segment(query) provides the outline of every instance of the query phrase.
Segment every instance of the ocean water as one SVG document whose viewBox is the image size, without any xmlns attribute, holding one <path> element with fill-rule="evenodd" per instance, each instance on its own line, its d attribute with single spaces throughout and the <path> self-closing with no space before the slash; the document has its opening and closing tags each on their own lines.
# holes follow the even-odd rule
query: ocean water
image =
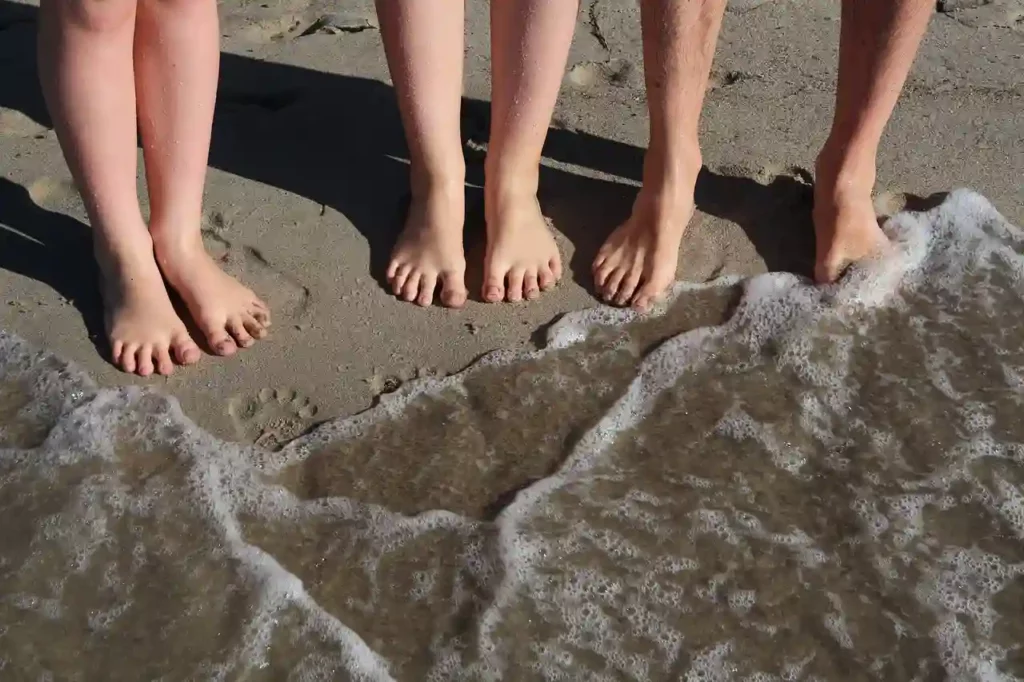
<svg viewBox="0 0 1024 682">
<path fill-rule="evenodd" d="M 853 270 L 833 288 L 816 288 L 786 273 L 679 288 L 660 314 L 645 318 L 606 309 L 568 315 L 550 330 L 547 349 L 528 355 L 497 352 L 459 375 L 409 384 L 367 413 L 330 423 L 274 453 L 219 441 L 196 427 L 171 398 L 141 389 L 100 390 L 78 370 L 6 333 L 0 338 L 0 680 L 683 680 L 687 682 L 831 680 L 1024 680 L 1024 236 L 979 195 L 960 189 L 927 213 L 902 213 L 887 222 L 893 252 Z"/>
</svg>

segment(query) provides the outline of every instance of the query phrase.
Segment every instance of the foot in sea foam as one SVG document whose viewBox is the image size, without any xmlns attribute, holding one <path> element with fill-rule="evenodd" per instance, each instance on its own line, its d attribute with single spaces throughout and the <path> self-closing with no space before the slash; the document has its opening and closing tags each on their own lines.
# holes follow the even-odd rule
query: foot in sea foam
<svg viewBox="0 0 1024 682">
<path fill-rule="evenodd" d="M 813 217 L 816 239 L 815 280 L 820 284 L 835 282 L 851 264 L 878 254 L 887 248 L 889 243 L 878 223 L 872 199 L 872 191 L 875 179 L 874 164 L 838 170 L 824 154 L 818 160 L 815 185 Z"/>
</svg>

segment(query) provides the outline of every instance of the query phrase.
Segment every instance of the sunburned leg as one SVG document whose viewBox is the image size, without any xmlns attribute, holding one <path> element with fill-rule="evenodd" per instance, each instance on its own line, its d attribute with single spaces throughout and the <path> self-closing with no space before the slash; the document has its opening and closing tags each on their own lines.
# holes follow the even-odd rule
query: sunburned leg
<svg viewBox="0 0 1024 682">
<path fill-rule="evenodd" d="M 463 242 L 465 165 L 460 134 L 460 114 L 462 83 L 464 0 L 443 0 L 439 2 L 397 2 L 393 0 L 378 0 L 377 7 L 385 49 L 398 100 L 410 152 L 411 201 L 406 225 L 393 252 L 387 275 L 395 295 L 424 306 L 431 305 L 440 283 L 440 300 L 445 306 L 461 307 L 467 299 Z"/>
<path fill-rule="evenodd" d="M 579 5 L 571 0 L 524 0 L 520 2 L 491 2 L 492 58 L 492 119 L 485 173 L 485 208 L 487 227 L 487 249 L 482 297 L 489 302 L 536 299 L 542 291 L 555 285 L 562 275 L 562 263 L 557 246 L 543 218 L 537 199 L 539 171 L 542 150 L 563 76 Z"/>
<path fill-rule="evenodd" d="M 928 0 L 843 0 L 836 107 L 831 132 L 818 158 L 815 189 L 814 218 L 817 242 L 815 278 L 822 283 L 836 280 L 848 265 L 885 247 L 887 242 L 876 221 L 871 198 L 875 177 L 877 152 L 881 136 L 895 106 L 934 7 Z"/>
<path fill-rule="evenodd" d="M 124 370 L 146 376 L 155 371 L 165 375 L 173 370 L 172 360 L 185 365 L 197 361 L 201 353 L 174 310 L 154 258 L 153 245 L 141 215 L 136 190 L 136 111 L 132 53 L 136 9 L 135 0 L 42 0 L 39 49 L 41 79 L 48 106 L 72 174 L 81 193 L 93 228 L 96 255 L 102 274 L 107 329 L 115 363 Z"/>
<path fill-rule="evenodd" d="M 265 336 L 270 322 L 268 308 L 255 294 L 220 269 L 206 251 L 201 238 L 202 202 L 216 91 L 219 58 L 217 6 L 215 0 L 138 0 L 134 53 L 140 129 L 151 202 L 150 229 L 159 266 L 169 284 L 178 292 L 212 351 L 227 356 Z"/>
<path fill-rule="evenodd" d="M 650 143 L 645 157 L 643 186 L 636 199 L 631 217 L 612 234 L 599 252 L 593 267 L 596 287 L 607 302 L 647 310 L 674 280 L 682 235 L 693 214 L 695 185 L 702 163 L 698 140 L 698 125 L 726 0 L 712 0 L 680 2 L 673 0 L 641 0 L 645 72 L 650 123 Z"/>
</svg>

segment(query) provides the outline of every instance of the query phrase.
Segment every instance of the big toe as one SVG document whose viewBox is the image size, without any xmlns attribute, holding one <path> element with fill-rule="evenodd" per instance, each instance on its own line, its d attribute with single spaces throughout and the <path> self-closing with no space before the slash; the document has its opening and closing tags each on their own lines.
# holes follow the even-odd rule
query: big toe
<svg viewBox="0 0 1024 682">
<path fill-rule="evenodd" d="M 637 292 L 632 301 L 632 306 L 637 310 L 644 312 L 649 311 L 657 301 L 664 295 L 672 281 L 672 275 L 669 275 L 662 271 L 655 271 L 652 275 L 640 288 Z"/>
<path fill-rule="evenodd" d="M 201 356 L 201 351 L 193 340 L 186 333 L 182 333 L 172 339 L 171 348 L 171 352 L 174 360 L 181 365 L 190 365 L 198 362 Z"/>
<path fill-rule="evenodd" d="M 482 290 L 482 296 L 485 301 L 491 303 L 500 302 L 505 296 L 504 278 L 505 272 L 491 272 L 485 279 Z"/>
<path fill-rule="evenodd" d="M 450 272 L 446 273 L 442 273 L 441 279 L 442 283 L 441 301 L 445 306 L 455 308 L 461 307 L 465 304 L 468 297 L 468 293 L 465 284 L 465 277 L 463 273 Z"/>
</svg>

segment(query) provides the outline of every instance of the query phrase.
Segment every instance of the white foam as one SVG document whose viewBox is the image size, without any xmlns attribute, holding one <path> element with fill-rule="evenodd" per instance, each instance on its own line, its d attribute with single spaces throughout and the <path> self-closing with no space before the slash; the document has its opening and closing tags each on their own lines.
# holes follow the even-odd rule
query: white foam
<svg viewBox="0 0 1024 682">
<path fill-rule="evenodd" d="M 1008 654 L 991 643 L 1002 617 L 995 599 L 1023 570 L 994 554 L 942 545 L 929 512 L 976 503 L 1024 540 L 1024 496 L 1012 477 L 973 471 L 991 459 L 1016 466 L 1024 462 L 1024 444 L 1004 442 L 992 403 L 953 390 L 962 365 L 956 351 L 936 344 L 925 349 L 926 377 L 882 376 L 895 390 L 912 391 L 914 381 L 928 380 L 959 407 L 958 442 L 935 454 L 934 472 L 885 487 L 907 465 L 900 434 L 850 416 L 860 400 L 864 368 L 852 365 L 880 309 L 903 321 L 920 302 L 957 294 L 963 283 L 1004 272 L 1018 292 L 1024 281 L 1023 236 L 978 195 L 960 190 L 931 213 L 898 215 L 886 227 L 895 244 L 891 253 L 856 268 L 838 284 L 819 289 L 792 275 L 769 274 L 746 281 L 736 313 L 723 325 L 677 335 L 643 358 L 636 378 L 614 404 L 577 442 L 559 470 L 523 490 L 492 524 L 439 509 L 412 518 L 347 498 L 301 501 L 267 479 L 320 449 L 363 438 L 383 420 L 400 420 L 414 401 L 428 396 L 456 402 L 465 398 L 464 380 L 479 370 L 543 356 L 586 340 L 597 327 L 618 327 L 641 319 L 634 313 L 604 309 L 567 315 L 549 331 L 549 348 L 532 354 L 494 353 L 461 375 L 410 382 L 362 415 L 333 422 L 287 447 L 280 457 L 217 441 L 195 427 L 173 401 L 140 389 L 100 390 L 78 372 L 0 332 L 0 382 L 23 384 L 35 399 L 17 417 L 41 426 L 46 438 L 41 447 L 0 449 L 0 490 L 58 491 L 57 512 L 35 520 L 30 535 L 48 551 L 17 565 L 0 552 L 0 581 L 15 572 L 33 588 L 10 592 L 0 607 L 60 621 L 68 615 L 67 576 L 101 575 L 97 586 L 117 599 L 86 614 L 92 630 L 114 636 L 147 587 L 140 579 L 151 557 L 183 564 L 193 579 L 202 574 L 200 559 L 230 574 L 248 599 L 240 639 L 215 669 L 213 679 L 230 679 L 248 667 L 269 667 L 286 614 L 298 614 L 309 635 L 326 642 L 331 655 L 310 648 L 296 669 L 299 679 L 326 679 L 344 672 L 356 679 L 401 679 L 404 673 L 386 658 L 387 646 L 346 622 L 346 608 L 372 614 L 384 596 L 414 605 L 450 588 L 452 620 L 476 617 L 468 631 L 449 636 L 441 629 L 429 646 L 435 657 L 427 679 L 512 679 L 526 667 L 546 679 L 657 679 L 662 662 L 689 656 L 688 680 L 737 680 L 744 641 L 721 641 L 696 652 L 678 628 L 680 614 L 715 612 L 759 633 L 778 633 L 779 623 L 755 607 L 759 595 L 741 582 L 733 559 L 723 571 L 692 549 L 709 542 L 726 556 L 747 558 L 766 542 L 796 560 L 785 565 L 810 589 L 841 560 L 813 525 L 776 524 L 769 507 L 751 504 L 760 488 L 740 460 L 733 476 L 688 473 L 685 458 L 672 459 L 672 494 L 628 487 L 629 467 L 614 466 L 622 445 L 636 443 L 638 431 L 668 391 L 696 371 L 753 372 L 766 361 L 795 376 L 800 389 L 790 427 L 802 429 L 810 438 L 790 439 L 780 424 L 756 421 L 739 399 L 704 432 L 749 443 L 776 467 L 771 475 L 806 484 L 807 471 L 849 474 L 848 499 L 863 531 L 843 551 L 863 552 L 883 591 L 909 576 L 921 575 L 914 596 L 939 624 L 931 635 L 951 679 L 1003 679 L 997 666 Z M 329 547 L 349 546 L 348 563 L 368 592 L 339 604 L 320 604 L 286 560 L 247 537 L 247 524 L 267 521 L 297 530 L 323 527 Z M 459 547 L 441 562 L 409 565 L 409 594 L 392 595 L 384 565 L 430 533 L 442 533 Z M 506 638 L 533 634 L 508 631 L 522 613 L 535 614 L 557 633 L 530 643 L 535 660 L 518 660 Z M 856 650 L 854 617 L 835 596 L 831 612 L 818 615 L 839 645 Z M 148 450 L 170 452 L 173 468 L 136 481 L 122 458 Z M 161 547 L 131 531 L 131 520 L 176 520 L 184 531 Z M 750 682 L 799 679 L 810 660 L 793 661 L 780 654 L 777 670 L 746 674 Z M 991 286 L 978 285 L 962 295 L 998 311 L 1002 300 Z M 1022 368 L 1005 356 L 1000 367 L 1009 391 L 1020 393 Z M 55 556 L 67 570 L 50 581 L 30 581 Z M 628 490 L 602 509 L 599 483 Z M 728 279 L 707 285 L 678 286 L 672 295 L 737 283 Z M 930 327 L 910 319 L 909 332 L 924 338 Z M 653 658 L 635 655 L 637 641 L 658 652 Z M 614 351 L 637 351 L 624 332 Z M 595 656 L 604 662 L 604 670 L 580 672 Z M 102 563 L 119 552 L 126 560 L 114 570 Z M 688 457 L 700 452 L 700 442 L 679 445 Z M 607 561 L 604 567 L 584 563 L 588 552 Z M 718 571 L 704 584 L 697 583 L 701 569 Z M 909 633 L 909 624 L 894 621 L 895 634 Z M 567 380 L 553 373 L 550 386 Z M 743 511 L 727 502 L 743 499 Z"/>
</svg>

